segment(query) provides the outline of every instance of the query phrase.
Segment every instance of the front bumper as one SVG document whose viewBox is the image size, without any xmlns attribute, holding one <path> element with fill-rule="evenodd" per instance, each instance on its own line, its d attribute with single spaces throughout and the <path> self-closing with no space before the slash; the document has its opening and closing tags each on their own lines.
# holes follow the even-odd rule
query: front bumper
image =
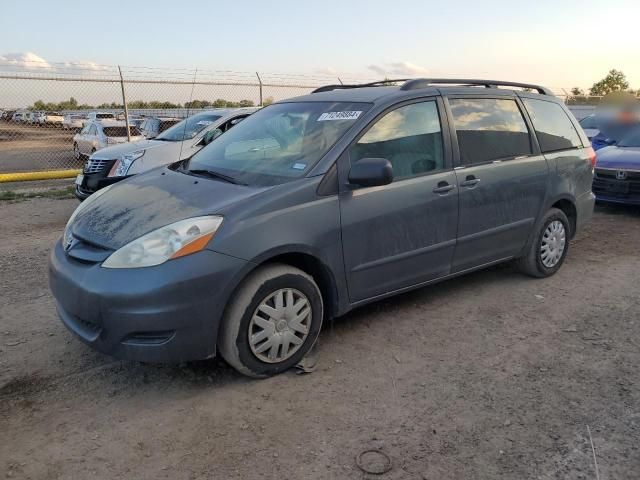
<svg viewBox="0 0 640 480">
<path fill-rule="evenodd" d="M 57 243 L 50 256 L 49 269 L 49 284 L 56 301 L 59 316 L 66 327 L 92 348 L 117 358 L 153 362 L 180 362 L 208 358 L 215 354 L 218 327 L 227 301 L 249 264 L 243 260 L 207 250 L 167 262 L 159 266 L 135 269 L 103 269 L 100 264 L 75 260 L 64 252 L 61 242 Z"/>
<path fill-rule="evenodd" d="M 83 172 L 83 180 L 80 185 L 76 184 L 75 187 L 75 195 L 81 202 L 97 191 L 105 187 L 123 180 L 131 176 L 113 177 L 107 177 L 108 172 L 112 166 L 110 164 L 105 170 L 93 173 L 87 173 Z"/>
</svg>

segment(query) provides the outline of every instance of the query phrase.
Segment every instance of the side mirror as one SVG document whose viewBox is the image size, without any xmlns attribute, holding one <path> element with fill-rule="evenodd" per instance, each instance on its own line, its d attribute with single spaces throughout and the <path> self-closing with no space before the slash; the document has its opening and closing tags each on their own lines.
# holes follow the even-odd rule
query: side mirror
<svg viewBox="0 0 640 480">
<path fill-rule="evenodd" d="M 205 146 L 209 144 L 223 133 L 220 129 L 216 128 L 207 132 L 206 133 L 203 138 L 202 142 Z"/>
<path fill-rule="evenodd" d="M 393 180 L 393 169 L 389 160 L 382 158 L 365 158 L 357 161 L 351 168 L 348 176 L 349 183 L 365 187 L 380 186 L 390 184 Z"/>
</svg>

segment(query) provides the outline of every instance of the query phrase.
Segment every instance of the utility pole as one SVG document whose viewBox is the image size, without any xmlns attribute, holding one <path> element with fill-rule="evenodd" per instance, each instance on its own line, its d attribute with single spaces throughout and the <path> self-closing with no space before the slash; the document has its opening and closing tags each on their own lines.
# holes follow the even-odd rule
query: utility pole
<svg viewBox="0 0 640 480">
<path fill-rule="evenodd" d="M 259 106 L 262 107 L 263 105 L 263 85 L 260 77 L 258 72 L 256 72 L 256 75 L 258 79 L 259 85 Z"/>
<path fill-rule="evenodd" d="M 130 130 L 128 110 L 126 98 L 125 94 L 125 90 L 123 77 L 121 68 L 118 64 L 119 76 L 120 74 L 120 80 L 122 95 L 122 99 L 124 107 L 125 121 L 127 133 L 127 137 L 129 142 L 131 141 L 131 134 Z"/>
</svg>

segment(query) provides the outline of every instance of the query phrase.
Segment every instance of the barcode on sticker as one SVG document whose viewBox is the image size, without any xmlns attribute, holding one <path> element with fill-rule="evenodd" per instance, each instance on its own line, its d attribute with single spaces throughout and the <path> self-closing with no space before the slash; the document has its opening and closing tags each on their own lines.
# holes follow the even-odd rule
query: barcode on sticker
<svg viewBox="0 0 640 480">
<path fill-rule="evenodd" d="M 328 112 L 321 114 L 317 121 L 343 120 L 354 120 L 358 118 L 363 111 L 343 111 L 341 112 Z"/>
</svg>

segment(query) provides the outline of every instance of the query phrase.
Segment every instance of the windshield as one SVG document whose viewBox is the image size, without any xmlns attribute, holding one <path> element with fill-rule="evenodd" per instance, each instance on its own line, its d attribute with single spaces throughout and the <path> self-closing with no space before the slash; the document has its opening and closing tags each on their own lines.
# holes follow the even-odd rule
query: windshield
<svg viewBox="0 0 640 480">
<path fill-rule="evenodd" d="M 636 128 L 630 133 L 622 138 L 618 143 L 618 147 L 640 147 L 640 128 Z"/>
<path fill-rule="evenodd" d="M 175 141 L 181 141 L 191 139 L 193 138 L 205 128 L 210 125 L 222 116 L 210 113 L 201 113 L 192 116 L 180 122 L 169 128 L 155 138 L 156 140 Z"/>
<path fill-rule="evenodd" d="M 100 119 L 111 119 L 115 118 L 115 115 L 110 113 L 98 113 L 95 118 Z"/>
<path fill-rule="evenodd" d="M 595 116 L 588 116 L 579 121 L 579 122 L 583 129 L 596 129 L 598 128 Z"/>
<path fill-rule="evenodd" d="M 186 167 L 190 170 L 206 170 L 224 174 L 242 183 L 253 185 L 276 185 L 305 175 L 313 166 L 337 141 L 371 105 L 363 103 L 321 102 L 297 102 L 271 105 L 253 114 L 196 154 Z"/>
</svg>

